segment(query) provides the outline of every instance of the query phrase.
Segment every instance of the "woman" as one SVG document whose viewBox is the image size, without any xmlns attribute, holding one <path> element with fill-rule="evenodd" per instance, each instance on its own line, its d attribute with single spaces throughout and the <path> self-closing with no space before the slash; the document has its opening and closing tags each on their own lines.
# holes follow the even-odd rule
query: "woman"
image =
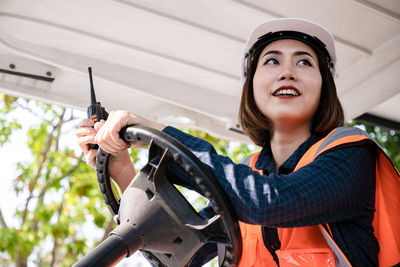
<svg viewBox="0 0 400 267">
<path fill-rule="evenodd" d="M 239 266 L 332 266 L 340 261 L 355 266 L 378 266 L 379 244 L 375 235 L 373 224 L 375 205 L 377 147 L 362 133 L 350 134 L 342 127 L 344 118 L 333 79 L 336 61 L 333 36 L 326 29 L 315 23 L 300 19 L 276 19 L 260 24 L 249 37 L 243 59 L 242 74 L 243 90 L 239 116 L 243 130 L 255 144 L 262 146 L 261 152 L 253 156 L 249 166 L 233 163 L 229 158 L 217 155 L 213 147 L 204 141 L 181 132 L 177 129 L 154 122 L 124 111 L 111 112 L 107 121 L 94 124 L 89 120 L 83 120 L 76 132 L 79 144 L 85 154 L 88 164 L 94 167 L 96 151 L 90 150 L 88 144 L 95 143 L 113 155 L 108 169 L 122 193 L 136 174 L 127 151 L 128 145 L 120 139 L 118 133 L 123 126 L 134 124 L 146 125 L 165 132 L 185 145 L 210 167 L 230 199 L 239 218 L 243 241 L 243 254 Z M 322 233 L 327 233 L 339 249 L 339 253 L 327 243 Z M 343 139 L 345 135 L 358 136 L 350 142 Z M 308 156 L 312 151 L 322 152 L 317 156 Z M 328 149 L 332 140 L 340 143 Z"/>
</svg>

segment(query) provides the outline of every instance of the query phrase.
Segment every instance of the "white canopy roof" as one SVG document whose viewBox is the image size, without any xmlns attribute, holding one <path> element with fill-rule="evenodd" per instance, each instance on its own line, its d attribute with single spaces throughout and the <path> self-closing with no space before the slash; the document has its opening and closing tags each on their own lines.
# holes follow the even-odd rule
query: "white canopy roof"
<svg viewBox="0 0 400 267">
<path fill-rule="evenodd" d="M 331 30 L 336 39 L 338 59 L 337 88 L 348 120 L 366 113 L 388 120 L 400 127 L 400 0 L 337 0 L 333 1 L 297 0 L 264 1 L 260 0 L 173 0 L 168 1 L 142 0 L 0 0 L 0 90 L 9 94 L 32 98 L 85 110 L 90 101 L 87 68 L 92 67 L 97 98 L 107 110 L 125 109 L 143 116 L 179 126 L 185 125 L 204 129 L 219 136 L 245 140 L 244 136 L 238 133 L 237 112 L 241 92 L 240 63 L 242 49 L 249 33 L 255 25 L 267 19 L 279 17 L 300 17 L 316 21 Z"/>
</svg>

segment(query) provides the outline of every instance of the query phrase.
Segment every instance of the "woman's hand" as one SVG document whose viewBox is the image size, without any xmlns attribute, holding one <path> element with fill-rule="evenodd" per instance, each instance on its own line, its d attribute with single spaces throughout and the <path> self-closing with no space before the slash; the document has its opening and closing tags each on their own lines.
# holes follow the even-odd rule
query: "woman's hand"
<svg viewBox="0 0 400 267">
<path fill-rule="evenodd" d="M 96 159 L 97 149 L 90 149 L 89 144 L 95 144 L 94 138 L 97 131 L 93 128 L 94 124 L 92 120 L 86 119 L 82 119 L 84 120 L 80 121 L 78 127 L 75 132 L 76 136 L 78 140 L 78 144 L 85 156 L 86 161 L 88 165 L 94 168 L 95 168 L 96 163 Z"/>
<path fill-rule="evenodd" d="M 139 124 L 160 130 L 160 131 L 164 129 L 165 125 L 150 121 L 125 111 L 114 111 L 109 114 L 107 121 L 103 120 L 94 124 L 91 120 L 87 119 L 82 120 L 76 130 L 76 135 L 78 139 L 78 143 L 85 156 L 87 164 L 95 168 L 96 162 L 97 149 L 90 149 L 89 144 L 98 144 L 102 149 L 111 154 L 109 161 L 109 174 L 117 184 L 117 186 L 122 194 L 136 174 L 135 170 L 131 161 L 128 150 L 131 145 L 136 148 L 144 146 L 145 144 L 139 142 L 135 142 L 128 144 L 119 138 L 119 131 L 125 126 L 133 124 Z"/>
<path fill-rule="evenodd" d="M 148 120 L 141 117 L 125 111 L 118 110 L 118 111 L 111 111 L 106 122 L 103 121 L 99 123 L 96 123 L 95 127 L 97 131 L 94 141 L 97 144 L 107 152 L 114 155 L 120 151 L 126 149 L 126 143 L 120 139 L 119 134 L 120 130 L 127 125 L 131 125 L 138 124 L 142 125 L 162 131 L 165 127 L 165 125 Z M 140 142 L 132 142 L 131 145 L 137 148 L 144 146 L 144 144 Z"/>
<path fill-rule="evenodd" d="M 136 173 L 130 158 L 128 149 L 129 145 L 125 143 L 125 148 L 117 153 L 110 155 L 109 164 L 109 173 L 110 175 L 116 183 L 119 190 L 121 194 L 122 194 Z M 79 124 L 79 125 L 75 132 L 78 139 L 78 143 L 85 156 L 87 164 L 92 167 L 95 168 L 96 163 L 97 149 L 90 149 L 89 144 L 96 144 L 95 140 L 96 130 L 93 126 L 94 126 L 92 121 L 88 119 L 83 119 Z M 96 124 L 96 128 L 99 128 L 105 122 L 101 122 L 101 124 Z"/>
</svg>

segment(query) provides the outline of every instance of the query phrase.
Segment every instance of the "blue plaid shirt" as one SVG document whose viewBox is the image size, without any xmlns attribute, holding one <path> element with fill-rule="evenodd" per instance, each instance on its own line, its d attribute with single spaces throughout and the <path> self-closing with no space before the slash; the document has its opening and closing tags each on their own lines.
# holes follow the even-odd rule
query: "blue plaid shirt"
<svg viewBox="0 0 400 267">
<path fill-rule="evenodd" d="M 212 145 L 202 139 L 197 138 L 171 127 L 165 127 L 164 132 L 178 140 L 188 148 L 207 166 L 212 170 L 220 184 L 227 194 L 235 210 L 239 220 L 247 223 L 261 225 L 273 228 L 280 227 L 299 227 L 329 223 L 334 239 L 353 266 L 378 266 L 378 257 L 379 245 L 374 235 L 372 224 L 375 208 L 375 180 L 376 146 L 369 142 L 360 145 L 345 147 L 324 153 L 311 163 L 293 173 L 293 171 L 299 160 L 310 147 L 320 139 L 314 134 L 297 148 L 295 152 L 276 170 L 269 143 L 263 147 L 255 166 L 258 170 L 263 170 L 264 175 L 259 174 L 246 165 L 242 164 L 236 164 L 228 157 L 218 155 Z M 187 175 L 176 175 L 176 182 L 198 191 Z"/>
</svg>

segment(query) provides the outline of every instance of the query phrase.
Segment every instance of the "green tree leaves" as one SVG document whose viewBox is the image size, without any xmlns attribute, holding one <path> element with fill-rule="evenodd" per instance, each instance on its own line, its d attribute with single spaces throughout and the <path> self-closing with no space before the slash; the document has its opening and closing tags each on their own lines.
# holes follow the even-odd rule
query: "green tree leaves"
<svg viewBox="0 0 400 267">
<path fill-rule="evenodd" d="M 0 251 L 8 253 L 8 257 L 3 257 L 15 262 L 16 266 L 26 266 L 28 256 L 38 259 L 42 266 L 59 266 L 63 264 L 69 266 L 88 251 L 88 245 L 95 243 L 99 236 L 85 234 L 84 227 L 89 229 L 95 228 L 104 233 L 103 229 L 111 219 L 108 211 L 103 203 L 99 192 L 94 170 L 85 163 L 81 152 L 72 150 L 72 146 L 60 146 L 64 128 L 74 129 L 70 124 L 77 124 L 78 118 L 73 117 L 73 111 L 51 105 L 20 99 L 12 98 L 2 95 L 1 109 L 2 115 L 12 112 L 18 107 L 34 113 L 39 117 L 39 123 L 30 127 L 27 133 L 27 143 L 30 153 L 31 161 L 18 163 L 17 168 L 18 174 L 14 182 L 15 193 L 25 199 L 23 205 L 17 207 L 14 216 L 19 223 L 10 227 L 4 222 L 0 228 Z M 4 136 L 2 144 L 8 141 L 13 131 L 22 127 L 14 121 L 9 121 L 3 118 L 0 122 L 2 127 L 1 136 Z"/>
<path fill-rule="evenodd" d="M 10 121 L 4 118 L 4 115 L 12 111 L 17 107 L 17 103 L 16 102 L 17 98 L 13 97 L 3 94 L 0 93 L 0 147 L 3 145 L 7 142 L 8 142 L 9 138 L 13 131 L 17 129 L 21 129 L 21 125 L 15 120 Z"/>
<path fill-rule="evenodd" d="M 374 125 L 362 124 L 357 122 L 353 122 L 349 125 L 357 126 L 363 129 L 369 133 L 371 137 L 378 142 L 385 151 L 394 164 L 397 169 L 400 170 L 400 133 L 393 131 L 395 130 L 385 129 Z"/>
</svg>

